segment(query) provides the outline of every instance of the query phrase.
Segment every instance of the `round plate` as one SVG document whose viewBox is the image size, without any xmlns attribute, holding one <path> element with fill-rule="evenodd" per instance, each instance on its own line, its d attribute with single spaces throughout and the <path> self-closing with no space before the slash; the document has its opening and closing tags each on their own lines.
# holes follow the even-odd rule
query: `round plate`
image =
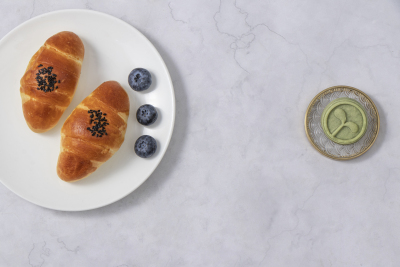
<svg viewBox="0 0 400 267">
<path fill-rule="evenodd" d="M 166 66 L 156 49 L 140 32 L 130 25 L 110 15 L 88 10 L 63 10 L 45 14 L 34 18 L 20 25 L 5 36 L 0 42 L 0 68 L 2 95 L 0 99 L 0 110 L 3 115 L 2 120 L 3 129 L 0 141 L 1 149 L 2 174 L 0 180 L 6 187 L 21 197 L 31 202 L 44 207 L 58 210 L 73 211 L 87 210 L 101 207 L 119 200 L 137 188 L 148 178 L 158 165 L 166 151 L 172 135 L 175 116 L 175 100 L 173 86 Z M 60 145 L 60 130 L 66 118 L 79 103 L 103 82 L 110 80 L 118 81 L 128 93 L 131 103 L 127 129 L 124 143 L 115 155 L 90 176 L 74 183 L 66 183 L 57 177 L 56 168 Z M 85 47 L 85 53 L 80 80 L 74 98 L 56 126 L 48 132 L 36 134 L 29 129 L 24 119 L 19 89 L 19 82 L 30 59 L 49 37 L 61 31 L 72 31 L 82 39 Z M 128 84 L 128 76 L 131 70 L 138 67 L 147 68 L 153 76 L 153 84 L 148 90 L 139 93 L 132 90 Z M 150 159 L 142 159 L 134 153 L 134 142 L 143 134 L 151 135 L 157 140 L 158 150 Z M 148 127 L 141 126 L 136 120 L 136 110 L 142 104 L 151 104 L 157 108 L 159 116 L 155 124 Z"/>
<path fill-rule="evenodd" d="M 372 100 L 363 92 L 355 88 L 347 86 L 335 86 L 324 90 L 314 97 L 307 109 L 305 119 L 305 128 L 307 136 L 312 145 L 322 154 L 330 158 L 337 160 L 347 160 L 355 158 L 366 152 L 374 143 L 378 135 L 380 123 L 378 110 Z M 362 138 L 353 144 L 346 145 L 342 145 L 334 142 L 327 137 L 323 131 L 321 123 L 321 116 L 326 106 L 333 100 L 344 97 L 350 98 L 355 100 L 362 105 L 366 112 L 368 125 L 366 132 Z"/>
</svg>

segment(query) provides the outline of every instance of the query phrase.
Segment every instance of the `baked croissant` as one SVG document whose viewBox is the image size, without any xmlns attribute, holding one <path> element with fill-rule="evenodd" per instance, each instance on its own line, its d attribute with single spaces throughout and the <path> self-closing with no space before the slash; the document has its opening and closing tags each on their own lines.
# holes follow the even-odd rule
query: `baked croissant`
<svg viewBox="0 0 400 267">
<path fill-rule="evenodd" d="M 87 177 L 112 156 L 120 147 L 124 140 L 126 130 L 130 104 L 128 95 L 118 82 L 112 81 L 108 81 L 103 83 L 79 104 L 72 112 L 66 120 L 61 130 L 61 148 L 58 160 L 57 169 L 58 176 L 65 181 L 72 182 Z"/>
<path fill-rule="evenodd" d="M 23 113 L 28 126 L 33 131 L 38 133 L 48 131 L 56 125 L 65 110 L 69 105 L 75 92 L 81 72 L 81 67 L 84 56 L 84 46 L 80 38 L 75 33 L 65 31 L 56 34 L 49 38 L 39 50 L 34 54 L 29 63 L 25 73 L 20 81 L 20 91 L 22 102 Z"/>
</svg>

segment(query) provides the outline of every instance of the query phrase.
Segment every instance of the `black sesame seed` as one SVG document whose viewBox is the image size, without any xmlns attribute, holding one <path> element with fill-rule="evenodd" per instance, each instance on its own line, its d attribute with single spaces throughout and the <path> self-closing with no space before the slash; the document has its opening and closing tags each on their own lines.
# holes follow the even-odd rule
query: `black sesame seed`
<svg viewBox="0 0 400 267">
<path fill-rule="evenodd" d="M 90 124 L 94 124 L 91 129 L 89 126 L 87 129 L 88 130 L 92 133 L 92 136 L 96 135 L 96 137 L 102 137 L 105 133 L 107 136 L 107 133 L 105 127 L 107 124 L 108 126 L 107 119 L 104 117 L 103 116 L 107 114 L 105 112 L 104 114 L 99 110 L 88 110 L 88 113 L 91 114 L 90 117 Z"/>
<path fill-rule="evenodd" d="M 53 67 L 49 66 L 48 68 L 40 68 L 36 74 L 36 78 L 35 78 L 39 89 L 37 90 L 41 90 L 46 93 L 47 92 L 51 92 L 59 88 L 55 86 L 57 82 L 56 78 L 55 80 L 56 74 L 51 75 Z M 43 65 L 41 64 L 37 67 L 42 67 Z M 47 74 L 49 75 L 44 75 Z"/>
</svg>

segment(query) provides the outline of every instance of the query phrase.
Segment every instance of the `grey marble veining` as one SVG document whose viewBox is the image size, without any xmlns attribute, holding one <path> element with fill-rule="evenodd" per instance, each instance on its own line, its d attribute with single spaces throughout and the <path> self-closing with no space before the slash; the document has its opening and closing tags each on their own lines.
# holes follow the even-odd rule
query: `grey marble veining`
<svg viewBox="0 0 400 267">
<path fill-rule="evenodd" d="M 70 8 L 91 9 L 107 13 L 126 21 L 145 34 L 160 52 L 168 67 L 174 83 L 177 105 L 176 125 L 170 146 L 159 167 L 141 187 L 120 201 L 100 209 L 83 212 L 60 212 L 42 208 L 24 201 L 0 184 L 0 266 L 299 266 L 400 266 L 400 193 L 400 140 L 398 136 L 400 105 L 400 2 L 396 0 L 367 1 L 355 0 L 313 0 L 295 1 L 249 0 L 91 1 L 22 1 L 2 0 L 0 4 L 0 38 L 29 18 L 51 11 Z M 320 155 L 309 143 L 304 132 L 304 114 L 311 99 L 320 91 L 334 85 L 349 85 L 360 89 L 369 94 L 378 107 L 381 118 L 381 131 L 375 145 L 362 157 L 346 162 L 333 161 Z"/>
</svg>

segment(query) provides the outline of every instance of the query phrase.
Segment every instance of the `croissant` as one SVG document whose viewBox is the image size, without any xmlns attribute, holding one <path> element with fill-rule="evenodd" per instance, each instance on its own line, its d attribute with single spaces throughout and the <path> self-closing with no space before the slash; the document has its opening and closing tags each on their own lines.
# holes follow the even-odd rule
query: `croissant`
<svg viewBox="0 0 400 267">
<path fill-rule="evenodd" d="M 123 143 L 127 126 L 127 121 L 129 114 L 129 108 L 130 104 L 128 95 L 118 82 L 112 81 L 108 81 L 103 83 L 80 103 L 72 112 L 66 120 L 61 130 L 61 148 L 57 165 L 57 174 L 62 180 L 70 182 L 85 178 L 92 173 L 118 150 Z"/>
<path fill-rule="evenodd" d="M 34 54 L 29 63 L 25 73 L 20 81 L 20 91 L 22 102 L 23 113 L 27 124 L 31 130 L 38 133 L 48 131 L 56 125 L 65 110 L 69 105 L 72 99 L 76 89 L 80 75 L 82 62 L 84 57 L 84 46 L 80 38 L 75 33 L 65 31 L 56 34 L 49 38 L 39 50 Z"/>
</svg>

